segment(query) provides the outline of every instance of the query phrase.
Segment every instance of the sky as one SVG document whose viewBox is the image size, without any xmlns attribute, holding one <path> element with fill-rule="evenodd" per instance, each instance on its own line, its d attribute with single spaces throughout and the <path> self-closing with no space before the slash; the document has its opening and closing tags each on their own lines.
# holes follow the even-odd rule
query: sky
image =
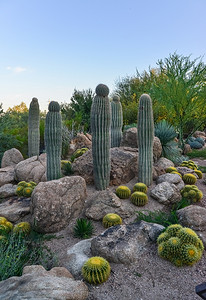
<svg viewBox="0 0 206 300">
<path fill-rule="evenodd" d="M 206 0 L 103 0 L 0 0 L 0 101 L 3 105 L 4 110 L 24 102 L 28 107 L 33 97 L 38 98 L 41 111 L 47 110 L 49 101 L 57 101 L 61 103 L 68 103 L 75 89 L 80 90 L 91 88 L 94 92 L 96 86 L 100 83 L 108 85 L 110 92 L 114 91 L 116 82 L 127 76 L 135 75 L 137 69 L 140 73 L 150 68 L 157 67 L 156 63 L 159 59 L 163 59 L 175 52 L 181 55 L 187 56 L 191 55 L 191 59 L 201 57 L 206 64 L 206 20 L 205 16 L 206 8 Z"/>
</svg>

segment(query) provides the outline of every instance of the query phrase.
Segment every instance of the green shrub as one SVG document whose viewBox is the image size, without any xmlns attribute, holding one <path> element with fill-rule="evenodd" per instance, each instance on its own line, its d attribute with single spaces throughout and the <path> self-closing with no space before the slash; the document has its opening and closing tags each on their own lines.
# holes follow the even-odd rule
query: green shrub
<svg viewBox="0 0 206 300">
<path fill-rule="evenodd" d="M 80 218 L 76 220 L 76 223 L 73 230 L 75 238 L 76 237 L 86 239 L 91 237 L 94 231 L 94 229 L 93 225 L 91 221 L 84 218 Z"/>
</svg>

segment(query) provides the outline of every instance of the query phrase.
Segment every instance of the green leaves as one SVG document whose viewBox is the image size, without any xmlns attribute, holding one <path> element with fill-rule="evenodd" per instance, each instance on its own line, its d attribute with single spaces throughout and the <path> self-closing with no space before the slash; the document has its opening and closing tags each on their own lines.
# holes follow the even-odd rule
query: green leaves
<svg viewBox="0 0 206 300">
<path fill-rule="evenodd" d="M 78 218 L 74 227 L 74 236 L 80 238 L 86 239 L 91 237 L 94 231 L 94 229 L 93 225 L 91 221 L 83 218 Z"/>
</svg>

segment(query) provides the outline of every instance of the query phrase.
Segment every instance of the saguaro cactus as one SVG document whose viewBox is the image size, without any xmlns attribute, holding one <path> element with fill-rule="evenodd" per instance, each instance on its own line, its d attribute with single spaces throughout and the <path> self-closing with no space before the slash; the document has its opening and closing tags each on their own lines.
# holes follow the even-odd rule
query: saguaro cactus
<svg viewBox="0 0 206 300">
<path fill-rule="evenodd" d="M 37 98 L 33 98 L 30 104 L 29 110 L 28 125 L 28 156 L 30 157 L 34 156 L 39 155 L 40 139 L 40 129 L 39 131 L 40 115 L 38 99 Z"/>
<path fill-rule="evenodd" d="M 104 190 L 109 186 L 110 178 L 111 161 L 110 157 L 111 135 L 111 109 L 110 102 L 108 96 L 109 92 L 109 88 L 103 84 L 99 84 L 96 88 L 96 96 L 94 97 L 91 109 L 91 119 L 92 141 L 93 170 L 94 178 L 95 185 L 98 190 Z"/>
<path fill-rule="evenodd" d="M 61 161 L 62 139 L 62 122 L 60 110 L 60 105 L 57 103 L 59 102 L 51 101 L 48 108 L 49 110 L 46 116 L 45 131 L 45 142 L 47 158 L 47 169 L 46 173 L 48 182 L 50 180 L 59 179 L 61 176 Z"/>
<path fill-rule="evenodd" d="M 122 136 L 123 117 L 122 111 L 122 107 L 119 96 L 115 95 L 111 103 L 111 116 L 112 114 L 111 123 L 111 147 L 119 147 L 121 142 Z"/>
<path fill-rule="evenodd" d="M 150 96 L 144 93 L 140 98 L 139 102 L 138 119 L 137 129 L 138 143 L 139 150 L 138 165 L 138 181 L 142 182 L 148 186 L 151 185 L 152 181 L 153 154 L 154 127 L 152 103 Z"/>
</svg>

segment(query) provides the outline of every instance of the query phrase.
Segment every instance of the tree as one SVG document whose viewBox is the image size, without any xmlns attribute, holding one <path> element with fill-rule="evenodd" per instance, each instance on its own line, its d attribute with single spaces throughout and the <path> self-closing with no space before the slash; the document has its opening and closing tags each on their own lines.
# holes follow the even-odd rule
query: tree
<svg viewBox="0 0 206 300">
<path fill-rule="evenodd" d="M 185 56 L 174 53 L 167 58 L 158 61 L 159 70 L 160 74 L 159 81 L 153 81 L 151 88 L 151 97 L 153 97 L 157 100 L 159 104 L 164 106 L 167 112 L 167 120 L 177 127 L 179 135 L 180 146 L 183 147 L 184 143 L 183 137 L 188 128 L 187 127 L 189 122 L 191 127 L 189 133 L 190 135 L 204 124 L 206 120 L 206 104 L 205 106 L 206 98 L 206 65 L 198 58 L 190 61 L 190 56 Z"/>
</svg>

